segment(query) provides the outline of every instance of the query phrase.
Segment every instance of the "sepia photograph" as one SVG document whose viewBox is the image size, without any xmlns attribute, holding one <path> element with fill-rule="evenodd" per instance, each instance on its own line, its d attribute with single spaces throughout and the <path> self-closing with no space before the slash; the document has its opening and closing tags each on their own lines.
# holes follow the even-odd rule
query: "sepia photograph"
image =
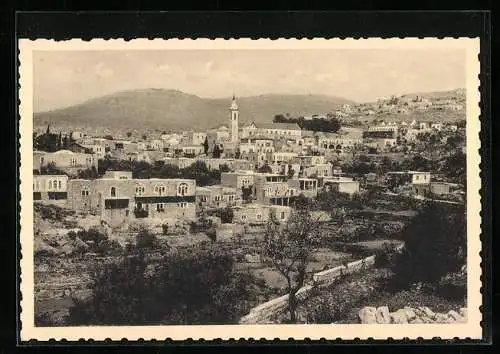
<svg viewBox="0 0 500 354">
<path fill-rule="evenodd" d="M 79 327 L 114 327 L 120 333 L 120 326 L 223 326 L 234 328 L 279 328 L 285 325 L 470 325 L 480 329 L 478 41 L 457 39 L 441 44 L 405 46 L 403 38 L 398 45 L 369 45 L 369 40 L 351 40 L 352 45 L 228 45 L 225 40 L 198 49 L 194 44 L 176 47 L 134 46 L 123 41 L 118 48 L 92 42 L 64 46 L 64 41 L 29 49 L 29 88 L 21 101 L 29 102 L 22 114 L 23 301 L 31 301 L 33 327 L 52 339 L 51 330 Z M 476 273 L 471 291 L 471 265 Z M 30 300 L 25 300 L 25 291 L 31 288 Z"/>
</svg>

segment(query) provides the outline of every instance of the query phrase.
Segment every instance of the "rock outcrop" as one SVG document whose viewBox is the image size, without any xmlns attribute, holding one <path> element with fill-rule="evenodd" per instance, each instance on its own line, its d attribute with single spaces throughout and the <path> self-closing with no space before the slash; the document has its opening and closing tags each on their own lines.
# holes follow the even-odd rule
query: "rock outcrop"
<svg viewBox="0 0 500 354">
<path fill-rule="evenodd" d="M 368 306 L 361 309 L 358 314 L 360 323 L 365 324 L 414 324 L 437 323 L 467 323 L 467 308 L 462 308 L 458 311 L 451 310 L 447 313 L 436 313 L 427 307 L 423 306 L 417 308 L 405 307 L 394 312 L 390 312 L 387 306 L 378 307 L 378 308 Z"/>
</svg>

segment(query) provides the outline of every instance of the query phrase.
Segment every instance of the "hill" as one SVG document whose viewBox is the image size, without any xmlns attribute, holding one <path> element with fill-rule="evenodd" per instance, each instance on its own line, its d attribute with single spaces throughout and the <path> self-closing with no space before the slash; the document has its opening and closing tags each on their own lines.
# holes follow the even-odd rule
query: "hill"
<svg viewBox="0 0 500 354">
<path fill-rule="evenodd" d="M 95 128 L 104 127 L 111 129 L 152 129 L 167 130 L 190 129 L 205 129 L 228 123 L 228 108 L 232 98 L 216 99 L 208 99 L 174 90 L 154 89 L 146 89 L 121 92 L 89 100 L 81 104 L 62 109 L 45 112 L 35 113 L 34 118 L 35 127 L 45 126 L 49 123 L 56 126 L 81 127 Z M 250 121 L 263 122 L 270 122 L 276 113 L 288 113 L 293 116 L 331 112 L 342 104 L 354 102 L 342 98 L 318 95 L 286 95 L 270 94 L 264 95 L 238 98 L 238 103 L 240 110 L 240 122 Z"/>
</svg>

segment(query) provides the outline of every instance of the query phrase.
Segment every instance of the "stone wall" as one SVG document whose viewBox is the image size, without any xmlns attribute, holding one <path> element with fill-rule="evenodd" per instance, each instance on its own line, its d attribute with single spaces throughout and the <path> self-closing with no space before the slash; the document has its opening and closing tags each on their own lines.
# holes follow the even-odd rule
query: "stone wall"
<svg viewBox="0 0 500 354">
<path fill-rule="evenodd" d="M 375 264 L 375 256 L 371 256 L 366 258 L 314 274 L 312 283 L 304 286 L 297 293 L 297 300 L 305 300 L 311 293 L 313 289 L 330 285 L 332 283 L 343 275 L 355 273 L 371 267 Z M 240 324 L 250 324 L 265 323 L 280 313 L 286 311 L 288 304 L 289 295 L 287 294 L 259 305 L 250 310 L 250 313 L 240 319 Z"/>
<path fill-rule="evenodd" d="M 419 307 L 417 308 L 405 307 L 394 312 L 389 312 L 388 306 L 377 307 L 379 308 L 367 306 L 361 309 L 358 314 L 360 323 L 365 324 L 406 324 L 449 323 L 467 323 L 467 308 L 462 308 L 458 311 L 451 310 L 447 313 L 436 313 L 427 307 Z"/>
</svg>

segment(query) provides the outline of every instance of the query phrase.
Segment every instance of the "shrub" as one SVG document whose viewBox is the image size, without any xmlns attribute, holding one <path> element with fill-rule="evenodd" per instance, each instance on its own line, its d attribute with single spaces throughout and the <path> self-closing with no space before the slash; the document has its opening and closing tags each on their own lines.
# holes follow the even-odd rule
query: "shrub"
<svg viewBox="0 0 500 354">
<path fill-rule="evenodd" d="M 169 228 L 168 224 L 162 224 L 162 234 L 164 235 L 168 235 L 169 229 Z"/>
<path fill-rule="evenodd" d="M 93 288 L 93 296 L 86 301 L 75 300 L 75 306 L 70 309 L 69 324 L 74 325 L 149 324 L 221 324 L 236 323 L 242 315 L 248 312 L 255 299 L 251 292 L 253 280 L 251 275 L 234 271 L 234 262 L 230 256 L 213 250 L 190 250 L 166 256 L 160 261 L 154 272 L 147 271 L 147 263 L 144 255 L 124 257 L 118 264 L 108 264 L 96 273 Z"/>
<path fill-rule="evenodd" d="M 142 229 L 136 236 L 136 247 L 139 249 L 149 249 L 156 248 L 158 245 L 158 241 L 156 236 L 148 230 L 146 229 Z"/>
<path fill-rule="evenodd" d="M 393 290 L 397 290 L 407 288 L 417 282 L 427 283 L 436 286 L 442 277 L 449 273 L 458 272 L 465 261 L 466 253 L 466 223 L 464 206 L 451 207 L 431 202 L 426 204 L 403 231 L 402 236 L 405 246 L 401 254 L 396 255 L 393 270 L 395 274 L 392 282 Z"/>
</svg>

